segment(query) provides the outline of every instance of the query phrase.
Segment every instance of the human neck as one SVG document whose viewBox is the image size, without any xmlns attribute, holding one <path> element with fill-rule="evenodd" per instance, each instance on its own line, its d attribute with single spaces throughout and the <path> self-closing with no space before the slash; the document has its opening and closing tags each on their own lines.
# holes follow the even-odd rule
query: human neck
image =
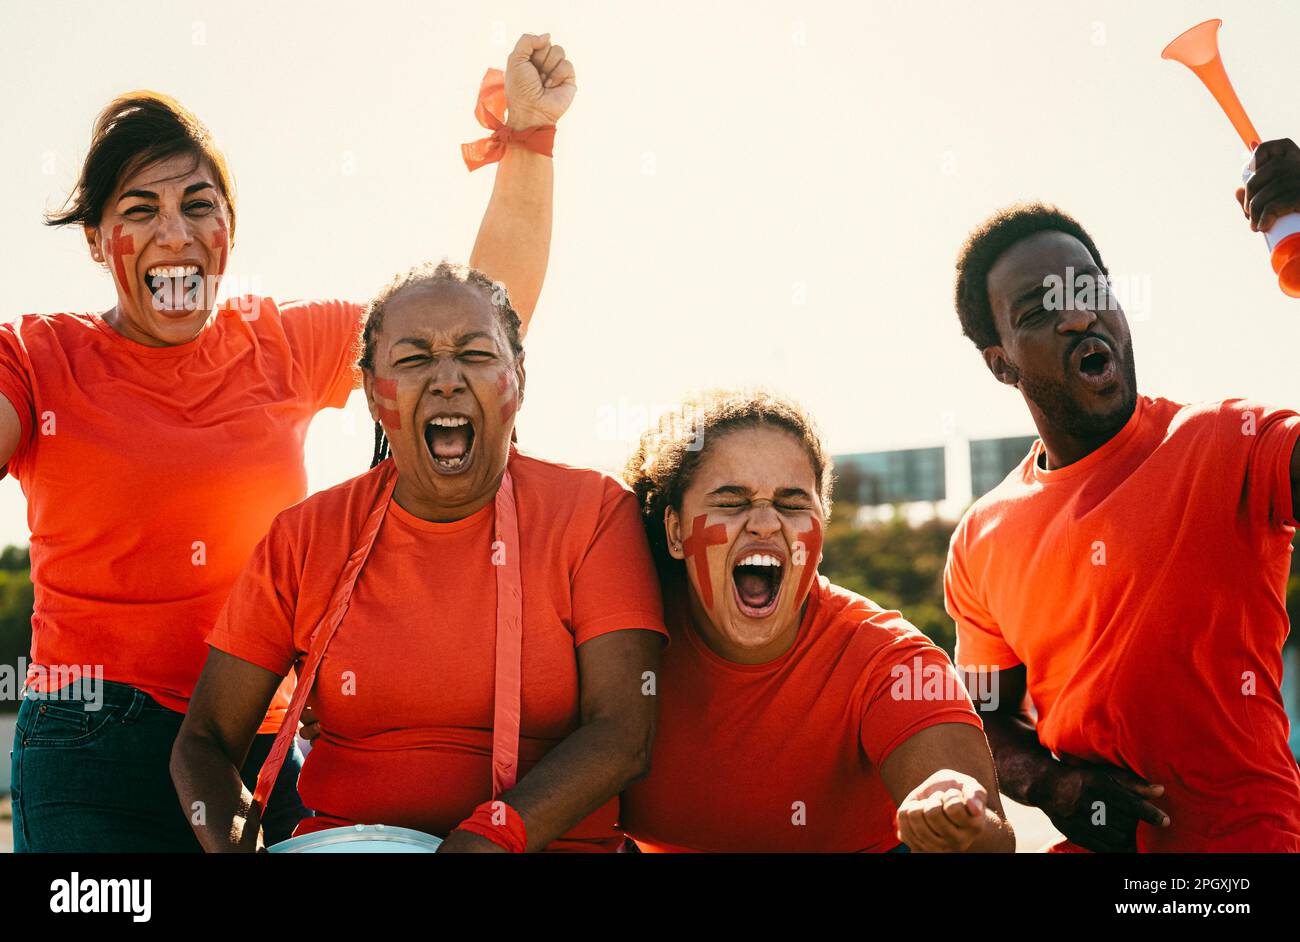
<svg viewBox="0 0 1300 942">
<path fill-rule="evenodd" d="M 737 644 L 715 626 L 709 614 L 703 607 L 694 590 L 687 586 L 690 603 L 691 625 L 696 634 L 715 655 L 729 662 L 748 665 L 761 665 L 775 660 L 787 652 L 794 644 L 807 600 L 778 631 L 771 641 L 758 647 L 748 647 Z"/>
<path fill-rule="evenodd" d="M 159 348 L 179 345 L 195 339 L 192 337 L 182 341 L 169 342 L 142 331 L 126 317 L 122 313 L 119 304 L 101 315 L 102 320 L 118 334 L 127 339 L 143 346 Z"/>
<path fill-rule="evenodd" d="M 1057 470 L 1078 462 L 1111 441 L 1127 424 L 1136 409 L 1136 402 L 1124 417 L 1110 428 L 1092 435 L 1076 435 L 1054 424 L 1030 401 L 1029 406 L 1039 435 L 1044 445 L 1046 464 L 1045 470 Z"/>
<path fill-rule="evenodd" d="M 476 495 L 463 502 L 448 502 L 428 493 L 422 493 L 410 485 L 409 479 L 399 473 L 398 480 L 394 488 L 393 500 L 405 511 L 413 516 L 430 522 L 445 523 L 455 522 L 471 516 L 481 510 L 494 500 L 500 485 L 500 479 L 487 493 Z"/>
</svg>

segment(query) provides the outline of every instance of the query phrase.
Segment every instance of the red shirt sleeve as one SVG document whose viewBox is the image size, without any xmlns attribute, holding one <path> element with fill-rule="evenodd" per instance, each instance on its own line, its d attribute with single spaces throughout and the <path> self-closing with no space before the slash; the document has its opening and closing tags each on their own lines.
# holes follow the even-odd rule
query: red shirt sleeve
<svg viewBox="0 0 1300 942">
<path fill-rule="evenodd" d="M 860 740 L 863 750 L 875 766 L 879 767 L 898 745 L 926 728 L 943 723 L 964 723 L 982 729 L 982 724 L 964 687 L 946 654 L 918 631 L 911 629 L 883 647 L 867 666 L 861 715 Z"/>
<path fill-rule="evenodd" d="M 590 544 L 573 578 L 572 599 L 572 628 L 576 646 L 608 632 L 624 629 L 649 629 L 668 637 L 663 624 L 662 602 L 658 581 L 634 496 L 614 479 L 603 479 L 602 504 Z"/>
<path fill-rule="evenodd" d="M 8 462 L 0 467 L 0 479 L 8 474 L 10 465 L 25 452 L 30 442 L 35 424 L 35 399 L 32 386 L 30 362 L 18 325 L 14 323 L 0 324 L 0 393 L 10 402 L 18 416 L 21 428 L 18 444 Z"/>
<path fill-rule="evenodd" d="M 292 532 L 280 515 L 273 523 L 269 531 L 256 547 L 249 561 L 237 579 L 221 613 L 206 641 L 210 646 L 282 676 L 288 675 L 299 654 L 294 636 L 295 612 L 301 568 L 292 541 Z"/>
<path fill-rule="evenodd" d="M 1002 669 L 1019 665 L 1021 660 L 1006 642 L 995 620 L 982 603 L 981 596 L 968 570 L 968 551 L 966 541 L 969 519 L 969 514 L 954 531 L 944 572 L 945 609 L 954 620 L 957 631 L 955 658 L 960 666 L 988 670 Z"/>
<path fill-rule="evenodd" d="M 1250 519 L 1278 528 L 1295 526 L 1290 470 L 1292 454 L 1300 434 L 1300 415 L 1293 410 L 1273 408 L 1250 400 L 1234 399 L 1224 401 L 1220 408 L 1218 432 L 1229 454 L 1247 449 L 1243 479 L 1232 483 L 1241 486 L 1243 499 Z M 1219 461 L 1220 467 L 1240 469 L 1236 463 Z"/>
<path fill-rule="evenodd" d="M 356 303 L 336 300 L 322 301 L 293 301 L 279 305 L 283 326 L 296 358 L 310 380 L 318 409 L 344 407 L 350 393 L 359 384 L 359 374 L 355 365 L 360 352 L 359 339 L 364 306 Z"/>
</svg>

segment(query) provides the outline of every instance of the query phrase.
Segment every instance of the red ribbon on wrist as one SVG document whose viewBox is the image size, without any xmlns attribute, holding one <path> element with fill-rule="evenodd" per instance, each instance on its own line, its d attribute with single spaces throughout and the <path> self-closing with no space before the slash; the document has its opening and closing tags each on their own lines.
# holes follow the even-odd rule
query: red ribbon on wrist
<svg viewBox="0 0 1300 942">
<path fill-rule="evenodd" d="M 480 804 L 469 818 L 459 824 L 455 830 L 461 830 L 476 834 L 496 844 L 511 853 L 523 853 L 527 845 L 526 831 L 523 819 L 513 807 L 497 798 Z"/>
<path fill-rule="evenodd" d="M 493 132 L 490 136 L 461 145 L 462 154 L 468 168 L 471 172 L 487 164 L 500 161 L 509 145 L 515 144 L 548 157 L 552 156 L 556 125 L 540 125 L 518 130 L 509 129 L 504 123 L 506 108 L 504 73 L 498 69 L 488 69 L 482 81 L 475 109 L 475 116 L 481 126 Z"/>
</svg>

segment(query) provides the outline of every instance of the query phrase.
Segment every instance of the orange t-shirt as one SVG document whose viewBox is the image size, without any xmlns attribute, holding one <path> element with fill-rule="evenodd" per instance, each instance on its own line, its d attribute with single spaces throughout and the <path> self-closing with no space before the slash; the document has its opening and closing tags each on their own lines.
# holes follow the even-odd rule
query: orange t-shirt
<svg viewBox="0 0 1300 942">
<path fill-rule="evenodd" d="M 310 700 L 321 727 L 298 782 L 303 801 L 319 815 L 301 823 L 299 834 L 340 825 L 382 823 L 444 836 L 491 796 L 491 759 L 495 676 L 496 578 L 492 564 L 493 504 L 458 522 L 421 521 L 391 501 L 374 545 L 356 584 L 349 607 L 320 664 Z M 580 690 L 576 648 L 590 639 L 624 628 L 663 632 L 661 599 L 634 496 L 613 477 L 517 454 L 509 463 L 517 502 L 523 599 L 520 778 L 580 725 Z M 342 534 L 358 528 L 371 508 L 362 487 L 375 470 L 309 498 L 278 517 L 235 586 L 209 642 L 216 648 L 281 675 L 301 667 L 350 550 Z M 618 847 L 616 797 L 553 844 L 550 849 L 607 850 Z"/>
<path fill-rule="evenodd" d="M 785 654 L 766 664 L 746 665 L 723 660 L 705 645 L 691 624 L 681 582 L 666 592 L 672 644 L 665 653 L 658 687 L 661 703 L 651 774 L 628 789 L 623 798 L 623 827 L 644 852 L 829 852 L 886 851 L 898 845 L 894 803 L 879 773 L 881 764 L 899 744 L 925 728 L 942 723 L 981 724 L 947 656 L 898 614 L 818 577 L 811 590 L 794 644 Z"/>
<path fill-rule="evenodd" d="M 1157 803 L 1172 819 L 1168 829 L 1139 824 L 1136 840 L 1141 851 L 1300 851 L 1300 773 L 1287 745 L 1288 725 L 1280 692 L 1283 643 L 1289 628 L 1284 603 L 1294 529 L 1289 464 L 1300 430 L 1300 415 L 1237 399 L 1192 406 L 1140 396 L 1134 415 L 1113 439 L 1075 464 L 1051 471 L 1040 468 L 1041 440 L 1003 482 L 970 509 L 953 535 L 945 579 L 947 608 L 957 622 L 958 665 L 999 669 L 1024 663 L 1041 743 L 1056 754 L 1119 765 L 1167 789 Z"/>
<path fill-rule="evenodd" d="M 184 712 L 208 651 L 204 642 L 233 583 L 276 514 L 306 496 L 303 442 L 312 416 L 325 407 L 343 407 L 353 384 L 354 343 L 362 308 L 339 301 L 275 303 L 269 299 L 245 298 L 220 307 L 196 339 L 173 347 L 147 347 L 122 336 L 95 314 L 30 315 L 0 327 L 0 391 L 15 408 L 23 427 L 20 442 L 4 472 L 14 473 L 27 497 L 35 603 L 29 685 L 38 690 L 56 688 L 69 677 L 63 667 L 102 668 L 104 679 L 136 686 L 170 709 Z M 273 732 L 288 702 L 283 690 L 261 730 Z"/>
</svg>

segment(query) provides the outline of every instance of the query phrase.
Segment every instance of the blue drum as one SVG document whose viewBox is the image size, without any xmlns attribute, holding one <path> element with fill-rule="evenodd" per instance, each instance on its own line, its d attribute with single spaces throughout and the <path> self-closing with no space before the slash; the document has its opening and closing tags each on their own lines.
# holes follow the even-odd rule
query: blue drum
<svg viewBox="0 0 1300 942">
<path fill-rule="evenodd" d="M 442 842 L 441 838 L 416 830 L 394 826 L 358 824 L 350 827 L 336 827 L 288 839 L 267 848 L 269 853 L 435 853 Z"/>
</svg>

